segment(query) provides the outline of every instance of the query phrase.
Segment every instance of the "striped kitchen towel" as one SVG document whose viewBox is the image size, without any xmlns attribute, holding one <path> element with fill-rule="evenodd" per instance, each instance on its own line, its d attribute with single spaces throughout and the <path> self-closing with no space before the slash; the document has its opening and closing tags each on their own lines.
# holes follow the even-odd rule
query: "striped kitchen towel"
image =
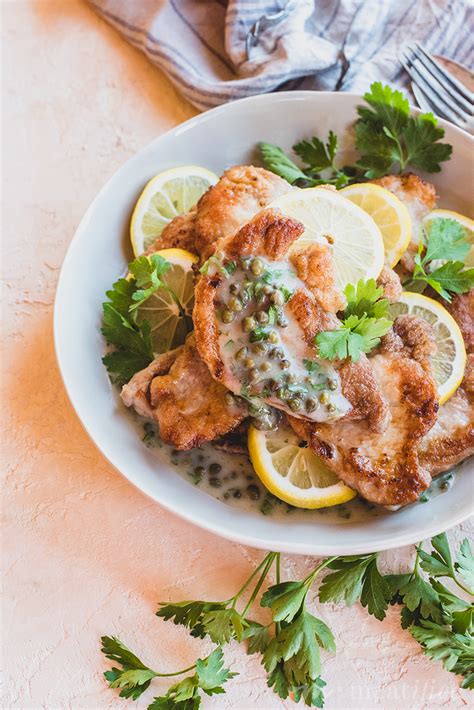
<svg viewBox="0 0 474 710">
<path fill-rule="evenodd" d="M 406 87 L 407 79 L 397 58 L 403 46 L 415 40 L 419 41 L 430 51 L 448 56 L 462 63 L 472 63 L 474 24 L 471 0 L 273 0 L 89 0 L 89 4 L 131 43 L 144 52 L 151 61 L 166 73 L 179 90 L 191 103 L 203 110 L 242 97 L 282 89 L 301 88 L 321 90 L 347 90 L 363 92 L 373 80 L 381 80 L 395 86 Z"/>
</svg>

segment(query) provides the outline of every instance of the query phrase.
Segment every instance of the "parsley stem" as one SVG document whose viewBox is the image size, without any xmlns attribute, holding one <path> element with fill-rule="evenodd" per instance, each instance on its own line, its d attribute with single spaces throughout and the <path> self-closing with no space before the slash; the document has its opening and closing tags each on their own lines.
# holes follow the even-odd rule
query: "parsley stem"
<svg viewBox="0 0 474 710">
<path fill-rule="evenodd" d="M 260 571 L 267 563 L 270 558 L 272 563 L 277 553 L 273 552 L 269 552 L 246 581 L 239 591 L 228 601 L 233 601 L 232 605 L 233 609 L 238 599 L 243 593 L 247 588 L 255 577 Z"/>
<path fill-rule="evenodd" d="M 303 581 L 303 582 L 307 587 L 309 591 L 309 589 L 313 583 L 318 573 L 332 562 L 338 558 L 338 556 L 334 556 L 324 560 L 318 565 L 316 567 Z"/>
<path fill-rule="evenodd" d="M 279 553 L 272 553 L 268 558 L 267 562 L 259 579 L 241 615 L 244 617 L 252 605 L 275 559 L 279 560 Z"/>
<path fill-rule="evenodd" d="M 196 664 L 193 664 L 193 665 L 189 667 L 175 672 L 169 673 L 159 673 L 155 672 L 155 677 L 171 677 L 183 674 L 192 670 L 196 668 Z"/>
<path fill-rule="evenodd" d="M 277 553 L 276 556 L 276 582 L 277 584 L 280 583 L 280 567 L 281 557 L 281 553 Z"/>
</svg>

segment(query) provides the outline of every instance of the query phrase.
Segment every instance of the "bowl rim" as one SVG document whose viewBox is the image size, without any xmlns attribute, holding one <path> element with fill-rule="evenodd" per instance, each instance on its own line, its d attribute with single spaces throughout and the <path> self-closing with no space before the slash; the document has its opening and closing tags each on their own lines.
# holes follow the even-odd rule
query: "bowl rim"
<svg viewBox="0 0 474 710">
<path fill-rule="evenodd" d="M 178 137 L 181 133 L 207 122 L 210 118 L 244 104 L 277 103 L 281 101 L 296 101 L 319 97 L 330 97 L 334 100 L 363 100 L 361 93 L 343 92 L 298 90 L 294 91 L 284 91 L 247 97 L 216 107 L 192 117 L 159 135 L 127 159 L 106 181 L 97 193 L 82 217 L 69 244 L 61 267 L 56 289 L 53 314 L 53 331 L 55 355 L 62 380 L 70 402 L 83 428 L 101 454 L 124 478 L 153 501 L 182 519 L 218 536 L 248 546 L 265 550 L 275 549 L 285 553 L 313 555 L 335 555 L 361 554 L 368 552 L 366 543 L 351 542 L 349 538 L 343 548 L 334 544 L 328 545 L 321 541 L 314 542 L 277 540 L 261 534 L 257 537 L 251 532 L 223 528 L 222 524 L 197 512 L 198 506 L 181 507 L 166 500 L 159 500 L 147 485 L 138 484 L 122 470 L 118 461 L 103 449 L 94 436 L 92 424 L 82 418 L 79 405 L 74 394 L 73 379 L 62 354 L 61 333 L 63 315 L 60 295 L 65 288 L 66 275 L 83 232 L 87 230 L 92 213 L 113 182 L 126 172 L 131 161 L 137 161 L 152 150 L 154 146 L 172 136 Z M 420 535 L 415 535 L 413 529 L 386 540 L 381 533 L 370 546 L 371 553 L 412 544 L 420 539 Z M 445 524 L 437 519 L 424 522 L 422 534 L 423 538 L 430 537 L 462 522 L 469 518 L 473 511 L 462 509 Z M 437 119 L 440 126 L 447 127 L 474 143 L 474 138 L 458 127 L 443 119 Z M 421 114 L 421 110 L 411 105 L 409 111 Z M 348 538 L 351 528 L 347 526 Z M 327 525 L 328 531 L 333 526 Z"/>
</svg>

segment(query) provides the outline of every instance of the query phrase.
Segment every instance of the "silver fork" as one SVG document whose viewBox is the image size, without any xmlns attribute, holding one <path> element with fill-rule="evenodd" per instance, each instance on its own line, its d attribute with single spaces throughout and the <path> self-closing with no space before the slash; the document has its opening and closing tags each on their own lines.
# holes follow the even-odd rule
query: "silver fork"
<svg viewBox="0 0 474 710">
<path fill-rule="evenodd" d="M 413 90 L 418 102 L 422 108 L 426 105 L 439 116 L 450 121 L 464 130 L 472 132 L 474 127 L 474 94 L 418 43 L 408 46 L 401 57 L 401 63 L 413 81 Z"/>
</svg>

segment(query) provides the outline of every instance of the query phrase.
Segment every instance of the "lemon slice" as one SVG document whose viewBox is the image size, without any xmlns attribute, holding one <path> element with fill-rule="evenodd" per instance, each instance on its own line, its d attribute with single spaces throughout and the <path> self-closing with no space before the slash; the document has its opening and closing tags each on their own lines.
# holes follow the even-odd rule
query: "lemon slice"
<svg viewBox="0 0 474 710">
<path fill-rule="evenodd" d="M 395 266 L 407 248 L 412 236 L 412 229 L 410 216 L 406 206 L 396 195 L 381 186 L 369 183 L 351 185 L 339 191 L 343 196 L 360 207 L 371 216 L 380 229 L 383 238 L 386 258 L 391 267 Z"/>
<path fill-rule="evenodd" d="M 136 257 L 143 253 L 161 233 L 167 224 L 177 216 L 185 213 L 191 209 L 208 189 L 218 181 L 219 177 L 207 169 L 197 166 L 183 166 L 170 169 L 158 174 L 147 183 L 136 204 L 131 218 L 130 235 L 133 252 Z"/>
<path fill-rule="evenodd" d="M 325 187 L 317 187 L 291 191 L 276 200 L 269 206 L 280 210 L 286 215 L 302 222 L 306 230 L 291 249 L 298 250 L 316 242 L 329 243 L 333 254 L 336 282 L 341 290 L 349 283 L 356 283 L 360 279 L 378 278 L 384 263 L 384 245 L 380 230 L 371 217 L 362 209 L 336 192 Z"/>
<path fill-rule="evenodd" d="M 146 320 L 150 323 L 153 350 L 155 355 L 162 353 L 181 345 L 192 328 L 192 310 L 194 303 L 194 280 L 192 266 L 198 261 L 198 257 L 182 249 L 172 248 L 156 252 L 172 264 L 171 268 L 160 278 L 170 290 L 161 287 L 136 310 L 136 319 L 139 324 Z"/>
<path fill-rule="evenodd" d="M 471 247 L 466 257 L 465 263 L 467 267 L 474 267 L 474 221 L 468 217 L 453 211 L 445 209 L 436 209 L 427 215 L 423 220 L 422 224 L 425 230 L 429 230 L 430 225 L 434 220 L 442 218 L 448 218 L 457 221 L 465 230 L 465 238 L 470 243 Z"/>
<path fill-rule="evenodd" d="M 392 317 L 408 314 L 417 316 L 425 320 L 433 327 L 436 343 L 436 352 L 430 357 L 433 374 L 437 384 L 440 404 L 444 404 L 456 390 L 463 379 L 466 361 L 466 354 L 464 342 L 461 332 L 456 322 L 447 310 L 436 301 L 421 294 L 404 291 L 397 303 L 391 304 L 390 309 Z"/>
<path fill-rule="evenodd" d="M 265 487 L 275 496 L 296 507 L 311 509 L 328 507 L 347 502 L 356 496 L 356 492 L 341 482 L 338 478 L 310 448 L 300 446 L 301 441 L 287 424 L 281 426 L 275 431 L 263 431 L 251 426 L 249 430 L 248 445 L 252 465 Z"/>
</svg>

